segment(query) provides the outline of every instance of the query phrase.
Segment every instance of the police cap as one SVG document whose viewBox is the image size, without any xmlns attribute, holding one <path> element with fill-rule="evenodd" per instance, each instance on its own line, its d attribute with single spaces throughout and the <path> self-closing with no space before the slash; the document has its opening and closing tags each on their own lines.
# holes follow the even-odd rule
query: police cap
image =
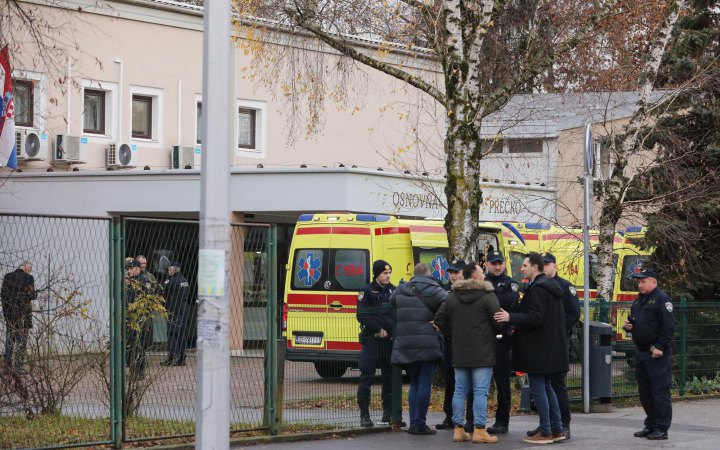
<svg viewBox="0 0 720 450">
<path fill-rule="evenodd" d="M 169 264 L 170 267 L 181 267 L 181 265 L 179 261 L 171 261 Z"/>
<path fill-rule="evenodd" d="M 556 263 L 556 258 L 553 254 L 549 253 L 545 253 L 542 258 L 544 263 Z"/>
<path fill-rule="evenodd" d="M 631 277 L 637 279 L 649 278 L 653 278 L 657 280 L 658 277 L 654 269 L 650 268 L 645 268 L 636 273 L 633 273 Z"/>
<path fill-rule="evenodd" d="M 462 271 L 466 266 L 466 262 L 464 260 L 460 259 L 456 259 L 451 262 L 447 269 L 447 271 L 458 272 Z"/>
<path fill-rule="evenodd" d="M 141 267 L 141 266 L 140 262 L 134 259 L 127 262 L 125 267 L 128 268 L 137 267 Z"/>
<path fill-rule="evenodd" d="M 502 252 L 496 251 L 492 251 L 494 252 L 490 252 L 487 258 L 487 262 L 491 263 L 496 262 L 504 262 L 505 260 L 504 256 Z"/>
</svg>

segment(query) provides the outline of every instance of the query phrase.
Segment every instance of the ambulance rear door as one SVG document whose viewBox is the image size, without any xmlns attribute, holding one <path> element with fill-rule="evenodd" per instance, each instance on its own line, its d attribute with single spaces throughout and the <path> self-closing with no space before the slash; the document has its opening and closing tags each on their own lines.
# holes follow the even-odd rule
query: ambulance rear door
<svg viewBox="0 0 720 450">
<path fill-rule="evenodd" d="M 449 274 L 447 271 L 449 264 L 449 254 L 447 236 L 445 228 L 440 221 L 431 221 L 409 220 L 407 221 L 401 221 L 409 226 L 413 257 L 413 264 L 424 263 L 430 266 L 432 273 L 432 277 L 445 286 L 449 284 Z"/>
</svg>

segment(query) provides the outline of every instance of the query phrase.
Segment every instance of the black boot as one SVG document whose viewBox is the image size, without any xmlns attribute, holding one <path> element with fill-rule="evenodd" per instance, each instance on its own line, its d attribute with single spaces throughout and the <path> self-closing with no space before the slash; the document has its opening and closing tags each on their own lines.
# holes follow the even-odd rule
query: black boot
<svg viewBox="0 0 720 450">
<path fill-rule="evenodd" d="M 369 409 L 369 405 L 360 405 L 360 423 L 361 427 L 365 428 L 369 428 L 374 426 L 374 422 L 370 419 Z"/>
</svg>

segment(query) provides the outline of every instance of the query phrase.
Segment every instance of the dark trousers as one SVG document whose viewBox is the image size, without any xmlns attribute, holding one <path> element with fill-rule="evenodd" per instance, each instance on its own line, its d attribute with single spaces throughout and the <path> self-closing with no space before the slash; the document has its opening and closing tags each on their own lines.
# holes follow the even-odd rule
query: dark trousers
<svg viewBox="0 0 720 450">
<path fill-rule="evenodd" d="M 179 309 L 178 310 L 172 311 L 168 323 L 168 360 L 184 364 L 186 356 L 185 349 L 186 349 L 187 331 L 187 310 Z"/>
<path fill-rule="evenodd" d="M 20 368 L 23 363 L 26 351 L 28 339 L 29 329 L 24 327 L 17 326 L 10 321 L 6 321 L 6 333 L 4 358 L 5 366 L 9 368 Z"/>
<path fill-rule="evenodd" d="M 126 364 L 132 373 L 135 373 L 142 377 L 146 367 L 146 350 L 151 340 L 151 324 L 144 324 L 140 331 L 128 328 L 127 333 Z"/>
<path fill-rule="evenodd" d="M 651 352 L 638 350 L 636 357 L 636 368 L 635 372 L 638 386 L 640 400 L 646 414 L 645 427 L 654 430 L 667 432 L 671 424 L 672 414 L 671 394 L 672 372 L 671 352 L 667 349 L 661 358 L 652 358 Z"/>
<path fill-rule="evenodd" d="M 451 339 L 447 338 L 445 341 L 445 352 L 443 362 L 443 373 L 445 388 L 444 394 L 443 409 L 447 422 L 452 422 L 453 413 L 452 402 L 455 390 L 455 371 L 452 365 L 452 348 Z M 471 391 L 467 393 L 466 416 L 466 423 L 470 424 L 474 423 L 473 406 L 473 392 Z"/>
<path fill-rule="evenodd" d="M 567 372 L 556 373 L 550 374 L 550 379 L 553 390 L 555 392 L 560 410 L 562 423 L 564 428 L 569 428 L 571 419 L 570 406 L 570 402 L 566 384 Z"/>
<path fill-rule="evenodd" d="M 381 369 L 381 395 L 383 410 L 389 414 L 391 406 L 391 371 L 390 358 L 392 350 L 392 340 L 385 338 L 368 338 L 362 337 L 361 342 L 362 346 L 359 358 L 359 364 L 360 376 L 357 394 L 358 404 L 362 415 L 369 415 L 370 393 L 370 389 L 374 381 L 377 367 Z"/>
<path fill-rule="evenodd" d="M 495 381 L 497 392 L 497 408 L 495 420 L 495 425 L 509 427 L 511 399 L 511 385 L 510 381 L 511 371 L 511 346 L 508 338 L 503 338 L 496 343 L 496 364 L 493 371 L 493 376 Z"/>
</svg>

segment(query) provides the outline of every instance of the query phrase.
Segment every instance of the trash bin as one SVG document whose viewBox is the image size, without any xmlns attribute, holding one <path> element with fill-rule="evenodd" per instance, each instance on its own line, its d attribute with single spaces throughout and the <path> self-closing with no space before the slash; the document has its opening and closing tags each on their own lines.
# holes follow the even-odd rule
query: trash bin
<svg viewBox="0 0 720 450">
<path fill-rule="evenodd" d="M 593 321 L 589 321 L 590 337 L 590 356 L 589 361 L 590 365 L 589 369 L 590 397 L 593 398 L 609 399 L 612 395 L 612 365 L 612 355 L 611 338 L 613 334 L 613 328 L 610 324 Z"/>
</svg>

